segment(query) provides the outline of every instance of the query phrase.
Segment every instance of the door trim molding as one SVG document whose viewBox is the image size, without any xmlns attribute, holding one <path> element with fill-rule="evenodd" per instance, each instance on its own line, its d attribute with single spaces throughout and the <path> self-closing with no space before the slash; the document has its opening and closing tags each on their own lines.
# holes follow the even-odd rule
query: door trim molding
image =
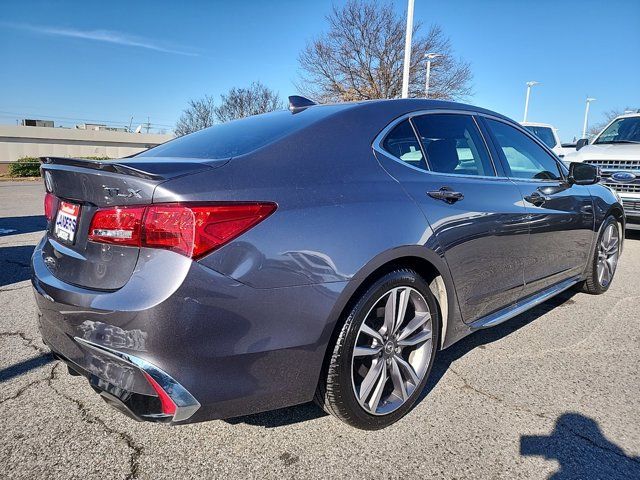
<svg viewBox="0 0 640 480">
<path fill-rule="evenodd" d="M 469 326 L 472 331 L 488 328 L 498 325 L 544 302 L 568 289 L 580 281 L 580 276 L 575 276 L 570 278 L 549 287 L 531 296 L 521 300 L 511 305 L 479 319 L 471 323 Z"/>
</svg>

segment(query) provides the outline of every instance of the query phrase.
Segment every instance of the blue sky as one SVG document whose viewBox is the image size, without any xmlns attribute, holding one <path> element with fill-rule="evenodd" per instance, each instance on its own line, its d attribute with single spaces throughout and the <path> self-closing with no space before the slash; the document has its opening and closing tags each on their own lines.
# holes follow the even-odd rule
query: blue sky
<svg viewBox="0 0 640 480">
<path fill-rule="evenodd" d="M 187 2 L 135 1 L 85 2 L 4 0 L 0 22 L 0 123 L 15 123 L 16 117 L 56 117 L 56 123 L 70 125 L 84 119 L 124 125 L 134 115 L 134 126 L 150 119 L 151 123 L 171 130 L 188 99 L 206 94 L 217 96 L 234 86 L 245 86 L 258 79 L 284 96 L 295 93 L 294 81 L 298 73 L 297 55 L 307 40 L 326 29 L 325 15 L 330 11 L 332 1 L 217 1 Z M 598 122 L 606 110 L 628 107 L 640 108 L 640 1 L 534 1 L 479 0 L 436 1 L 416 0 L 415 17 L 426 25 L 438 22 L 452 41 L 456 54 L 470 62 L 474 74 L 472 103 L 504 113 L 517 120 L 522 120 L 526 81 L 535 80 L 542 82 L 532 93 L 528 120 L 554 123 L 564 141 L 581 132 L 585 96 L 593 96 L 591 122 Z M 406 9 L 406 0 L 392 1 L 399 13 Z"/>
</svg>

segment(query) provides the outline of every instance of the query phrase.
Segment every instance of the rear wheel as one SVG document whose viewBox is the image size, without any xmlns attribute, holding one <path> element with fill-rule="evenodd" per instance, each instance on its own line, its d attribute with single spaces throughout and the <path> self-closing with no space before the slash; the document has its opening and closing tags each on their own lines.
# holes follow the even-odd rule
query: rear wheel
<svg viewBox="0 0 640 480">
<path fill-rule="evenodd" d="M 609 289 L 615 273 L 620 253 L 621 238 L 621 234 L 617 220 L 613 216 L 609 216 L 605 221 L 598 239 L 587 277 L 582 286 L 582 290 L 591 294 L 601 294 L 605 292 Z"/>
<path fill-rule="evenodd" d="M 385 275 L 360 296 L 342 326 L 317 391 L 316 400 L 328 412 L 357 428 L 373 430 L 383 428 L 395 422 L 408 412 L 418 398 L 426 383 L 433 363 L 439 332 L 439 322 L 436 301 L 427 284 L 419 275 L 410 270 L 398 270 Z"/>
</svg>

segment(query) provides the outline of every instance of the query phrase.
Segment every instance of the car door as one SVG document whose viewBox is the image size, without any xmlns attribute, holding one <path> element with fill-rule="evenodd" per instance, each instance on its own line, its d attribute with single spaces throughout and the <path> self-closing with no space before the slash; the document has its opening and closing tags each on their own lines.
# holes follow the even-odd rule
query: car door
<svg viewBox="0 0 640 480">
<path fill-rule="evenodd" d="M 582 274 L 589 256 L 594 235 L 594 216 L 592 199 L 588 187 L 568 184 L 566 173 L 552 154 L 534 137 L 524 130 L 499 119 L 485 117 L 484 120 L 501 159 L 506 174 L 520 189 L 527 210 L 530 235 L 529 244 L 525 251 L 525 295 L 532 294 L 561 281 Z"/>
<path fill-rule="evenodd" d="M 452 275 L 463 319 L 468 323 L 514 302 L 521 296 L 524 284 L 524 272 L 521 254 L 528 240 L 526 217 L 519 189 L 496 168 L 473 115 L 466 113 L 426 113 L 398 121 L 384 132 L 376 150 L 381 163 L 421 208 L 432 229 Z"/>
</svg>

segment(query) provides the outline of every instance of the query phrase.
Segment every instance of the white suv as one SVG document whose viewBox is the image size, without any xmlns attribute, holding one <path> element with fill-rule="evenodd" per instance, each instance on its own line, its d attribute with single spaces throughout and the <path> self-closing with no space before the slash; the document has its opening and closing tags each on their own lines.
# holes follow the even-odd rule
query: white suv
<svg viewBox="0 0 640 480">
<path fill-rule="evenodd" d="M 584 162 L 600 167 L 602 174 L 602 183 L 614 190 L 621 197 L 627 218 L 627 228 L 640 229 L 640 112 L 618 116 L 607 125 L 592 141 L 576 151 L 565 156 L 563 160 L 567 162 Z"/>
<path fill-rule="evenodd" d="M 567 154 L 574 151 L 576 149 L 564 147 L 561 143 L 556 128 L 549 124 L 528 122 L 521 122 L 521 125 L 526 129 L 535 135 L 553 151 L 559 158 L 563 158 Z"/>
</svg>

